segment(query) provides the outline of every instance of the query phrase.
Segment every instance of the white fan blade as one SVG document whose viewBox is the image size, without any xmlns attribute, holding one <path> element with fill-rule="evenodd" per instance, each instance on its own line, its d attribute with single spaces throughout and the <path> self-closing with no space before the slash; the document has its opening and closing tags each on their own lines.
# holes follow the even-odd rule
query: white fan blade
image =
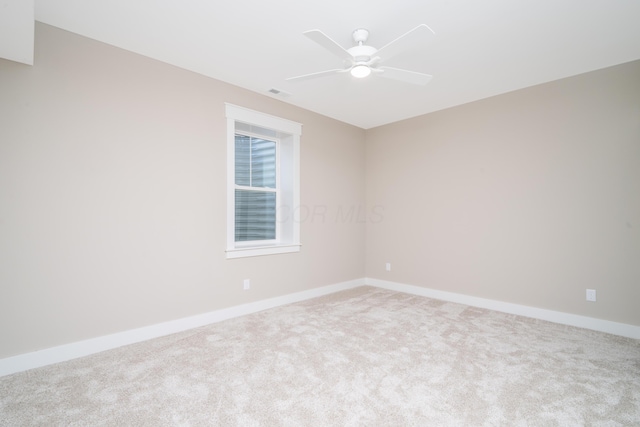
<svg viewBox="0 0 640 427">
<path fill-rule="evenodd" d="M 425 24 L 422 24 L 418 26 L 399 37 L 382 47 L 376 52 L 376 55 L 381 57 L 385 61 L 410 48 L 415 44 L 420 42 L 423 39 L 436 33 L 432 29 Z"/>
<path fill-rule="evenodd" d="M 375 68 L 377 77 L 378 76 L 413 84 L 420 85 L 425 85 L 431 80 L 433 76 L 413 71 L 384 66 Z"/>
<path fill-rule="evenodd" d="M 291 77 L 284 80 L 288 81 L 300 81 L 310 79 L 327 76 L 333 74 L 348 71 L 344 69 L 331 69 L 333 70 L 329 70 L 318 72 L 312 73 L 299 76 Z"/>
<path fill-rule="evenodd" d="M 306 36 L 323 47 L 328 50 L 335 55 L 344 60 L 352 60 L 352 55 L 345 49 L 321 31 L 319 30 L 310 30 L 303 33 Z"/>
</svg>

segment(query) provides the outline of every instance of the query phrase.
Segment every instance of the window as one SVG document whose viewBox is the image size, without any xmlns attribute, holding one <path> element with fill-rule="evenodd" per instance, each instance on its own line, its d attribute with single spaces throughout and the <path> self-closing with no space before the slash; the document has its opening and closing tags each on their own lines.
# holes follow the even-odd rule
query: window
<svg viewBox="0 0 640 427">
<path fill-rule="evenodd" d="M 294 252 L 300 251 L 299 222 L 299 146 L 302 125 L 290 121 L 226 103 L 227 129 L 228 188 L 227 193 L 227 258 L 232 258 Z"/>
<path fill-rule="evenodd" d="M 279 199 L 278 194 L 278 142 L 250 135 L 236 130 L 235 139 L 235 242 L 272 242 L 276 240 L 276 207 Z"/>
</svg>

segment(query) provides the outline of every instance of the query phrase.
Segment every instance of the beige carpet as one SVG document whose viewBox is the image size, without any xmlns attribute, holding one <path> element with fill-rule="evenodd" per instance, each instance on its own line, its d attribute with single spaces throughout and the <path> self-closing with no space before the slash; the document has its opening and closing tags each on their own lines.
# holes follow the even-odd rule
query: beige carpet
<svg viewBox="0 0 640 427">
<path fill-rule="evenodd" d="M 360 288 L 282 307 L 80 359 L 0 378 L 0 426 L 118 426 L 133 425 L 156 426 L 280 426 L 640 426 L 640 341 L 371 287 Z"/>
</svg>

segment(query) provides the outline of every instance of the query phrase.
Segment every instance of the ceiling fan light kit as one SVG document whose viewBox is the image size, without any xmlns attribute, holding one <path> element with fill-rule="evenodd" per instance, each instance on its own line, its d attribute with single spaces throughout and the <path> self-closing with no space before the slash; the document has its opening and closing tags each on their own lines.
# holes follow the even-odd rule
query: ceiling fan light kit
<svg viewBox="0 0 640 427">
<path fill-rule="evenodd" d="M 351 68 L 350 72 L 353 77 L 360 78 L 364 78 L 370 75 L 371 74 L 371 70 L 367 65 L 363 64 L 358 64 Z"/>
<path fill-rule="evenodd" d="M 348 49 L 344 48 L 321 31 L 317 30 L 307 31 L 303 34 L 345 61 L 345 69 L 334 69 L 288 78 L 287 81 L 299 81 L 341 73 L 348 72 L 355 78 L 364 78 L 373 73 L 385 78 L 423 86 L 430 81 L 433 76 L 423 73 L 379 65 L 401 52 L 411 48 L 413 44 L 419 42 L 424 38 L 436 34 L 427 25 L 421 24 L 379 49 L 366 45 L 369 34 L 368 30 L 361 28 L 354 30 L 352 34 L 355 45 Z"/>
</svg>

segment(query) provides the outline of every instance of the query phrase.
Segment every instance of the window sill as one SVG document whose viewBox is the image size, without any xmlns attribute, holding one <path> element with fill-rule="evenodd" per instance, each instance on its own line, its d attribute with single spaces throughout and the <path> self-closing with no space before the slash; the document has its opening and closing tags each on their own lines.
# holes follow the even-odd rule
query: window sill
<svg viewBox="0 0 640 427">
<path fill-rule="evenodd" d="M 291 244 L 287 245 L 278 245 L 258 247 L 234 248 L 226 250 L 226 258 L 231 259 L 249 257 L 278 254 L 299 252 L 301 245 L 299 244 Z"/>
</svg>

